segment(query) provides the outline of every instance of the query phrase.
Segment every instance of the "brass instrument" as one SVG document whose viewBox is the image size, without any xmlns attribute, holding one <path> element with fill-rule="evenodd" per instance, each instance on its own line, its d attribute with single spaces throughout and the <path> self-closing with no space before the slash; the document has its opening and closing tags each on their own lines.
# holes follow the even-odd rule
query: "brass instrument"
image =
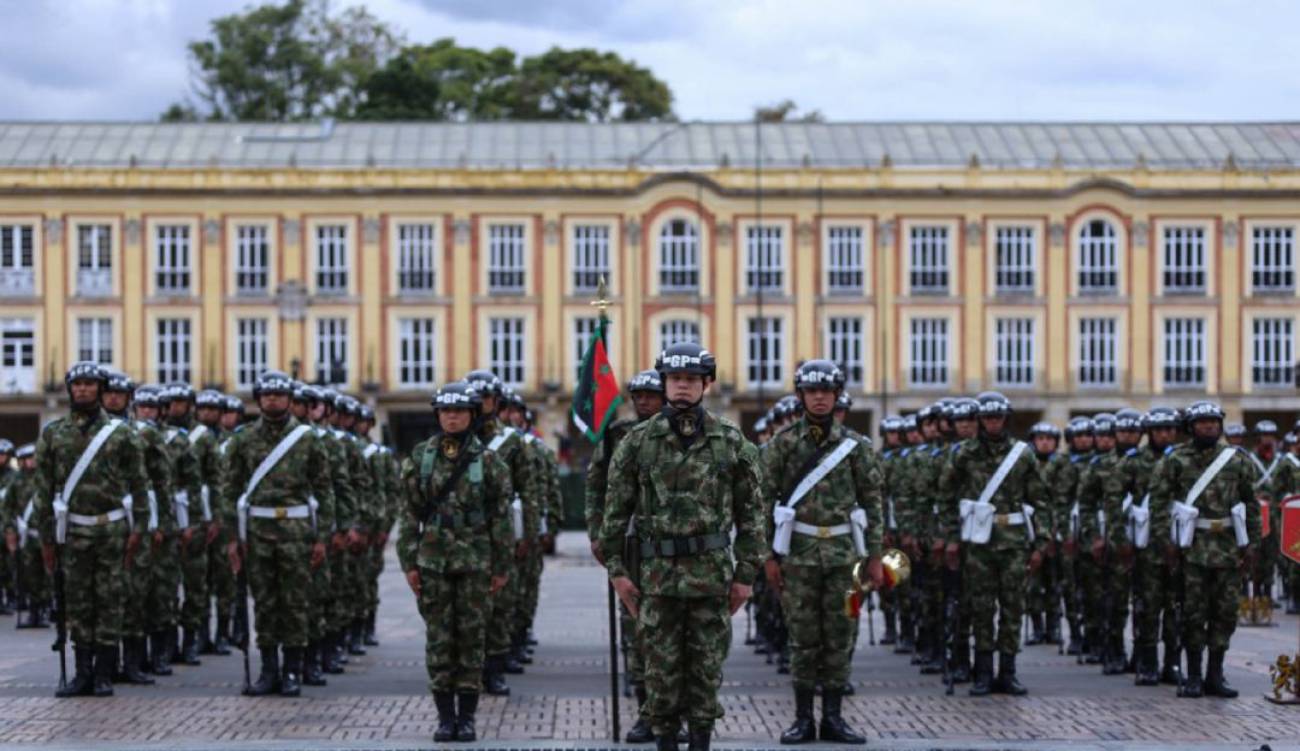
<svg viewBox="0 0 1300 751">
<path fill-rule="evenodd" d="M 881 558 L 883 574 L 883 584 L 878 588 L 882 591 L 889 591 L 909 580 L 911 575 L 911 562 L 907 555 L 899 549 L 892 548 L 885 551 Z M 856 618 L 864 601 L 877 587 L 871 580 L 867 571 L 867 559 L 862 559 L 855 564 L 852 570 L 853 587 L 845 593 L 845 610 L 847 615 Z"/>
</svg>

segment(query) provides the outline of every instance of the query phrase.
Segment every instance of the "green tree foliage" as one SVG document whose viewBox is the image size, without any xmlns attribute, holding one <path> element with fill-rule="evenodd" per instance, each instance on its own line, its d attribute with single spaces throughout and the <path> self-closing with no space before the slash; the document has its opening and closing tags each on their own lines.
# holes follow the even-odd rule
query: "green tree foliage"
<svg viewBox="0 0 1300 751">
<path fill-rule="evenodd" d="M 394 119 L 459 121 L 508 119 L 514 115 L 512 102 L 517 73 L 515 52 L 500 47 L 487 51 L 457 46 L 453 39 L 440 39 L 427 46 L 408 46 L 366 81 L 363 101 L 356 113 L 357 118 L 376 120 Z"/>
<path fill-rule="evenodd" d="M 824 122 L 824 117 L 819 110 L 813 110 L 797 115 L 798 107 L 792 99 L 786 99 L 771 105 L 754 107 L 754 120 L 765 123 L 784 122 Z"/>
<path fill-rule="evenodd" d="M 667 84 L 655 77 L 652 72 L 611 52 L 602 53 L 592 49 L 567 50 L 553 48 L 544 54 L 527 58 L 521 63 L 516 88 L 515 118 L 523 119 L 605 122 L 612 121 L 639 121 L 672 119 L 672 94 Z"/>
</svg>

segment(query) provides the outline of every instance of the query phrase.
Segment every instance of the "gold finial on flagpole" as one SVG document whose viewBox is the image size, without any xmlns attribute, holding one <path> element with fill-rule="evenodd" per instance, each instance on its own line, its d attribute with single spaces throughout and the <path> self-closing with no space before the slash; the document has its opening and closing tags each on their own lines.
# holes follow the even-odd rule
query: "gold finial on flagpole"
<svg viewBox="0 0 1300 751">
<path fill-rule="evenodd" d="M 597 292 L 597 298 L 589 304 L 596 307 L 601 317 L 605 317 L 607 310 L 612 302 L 608 298 L 608 287 L 604 276 L 601 276 L 598 283 Z"/>
</svg>

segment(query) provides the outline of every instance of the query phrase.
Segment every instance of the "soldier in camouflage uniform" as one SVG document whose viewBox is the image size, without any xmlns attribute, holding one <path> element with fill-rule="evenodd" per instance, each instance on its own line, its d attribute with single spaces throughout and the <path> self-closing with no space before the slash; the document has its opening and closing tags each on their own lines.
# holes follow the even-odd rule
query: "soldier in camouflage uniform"
<svg viewBox="0 0 1300 751">
<path fill-rule="evenodd" d="M 18 589 L 22 599 L 26 620 L 17 624 L 17 628 L 45 628 L 49 626 L 47 613 L 51 600 L 51 583 L 41 558 L 41 530 L 34 525 L 36 486 L 35 444 L 26 444 L 13 452 L 19 465 L 2 492 L 3 500 L 0 511 L 4 519 L 4 529 L 7 548 L 17 568 Z"/>
<path fill-rule="evenodd" d="M 1056 577 L 1056 541 L 1059 528 L 1055 515 L 1055 509 L 1049 498 L 1043 498 L 1044 523 L 1048 530 L 1048 541 L 1044 549 L 1045 563 L 1034 576 L 1030 577 L 1027 592 L 1027 610 L 1029 614 L 1031 633 L 1025 640 L 1026 647 L 1044 644 L 1058 644 L 1060 640 L 1059 625 L 1061 614 Z M 1046 485 L 1050 487 L 1048 472 L 1057 450 L 1061 435 L 1059 428 L 1048 422 L 1039 422 L 1032 426 L 1028 435 Z"/>
<path fill-rule="evenodd" d="M 375 414 L 373 408 L 367 405 L 361 405 L 354 431 L 363 444 L 363 456 L 367 457 L 373 469 L 376 489 L 376 506 L 372 510 L 369 538 L 364 562 L 366 575 L 363 597 L 365 609 L 363 641 L 365 646 L 379 646 L 376 631 L 376 615 L 379 603 L 379 593 L 378 582 L 384 566 L 384 553 L 397 512 L 400 468 L 392 451 L 388 446 L 373 442 L 369 438 L 370 431 L 375 427 Z"/>
<path fill-rule="evenodd" d="M 853 587 L 853 564 L 867 558 L 870 578 L 878 586 L 883 581 L 880 558 L 883 533 L 882 479 L 877 459 L 860 438 L 833 421 L 834 406 L 844 386 L 844 373 L 829 360 L 808 360 L 795 373 L 795 386 L 805 409 L 801 420 L 776 435 L 763 454 L 763 496 L 773 507 L 774 552 L 765 564 L 767 582 L 781 594 L 790 634 L 796 721 L 781 735 L 781 743 L 794 744 L 818 740 L 862 745 L 866 740 L 846 723 L 841 713 L 843 688 L 848 682 L 855 620 L 845 613 L 844 593 Z M 814 692 L 821 684 L 823 695 L 821 726 L 814 723 Z"/>
<path fill-rule="evenodd" d="M 1064 432 L 1070 451 L 1056 455 L 1045 474 L 1051 499 L 1052 516 L 1056 522 L 1062 548 L 1058 570 L 1070 634 L 1066 654 L 1082 656 L 1087 650 L 1087 636 L 1082 626 L 1084 615 L 1081 573 L 1084 564 L 1080 563 L 1079 540 L 1079 512 L 1075 503 L 1078 484 L 1083 470 L 1091 459 L 1095 443 L 1092 420 L 1086 417 L 1075 417 L 1068 423 Z"/>
<path fill-rule="evenodd" d="M 948 449 L 940 423 L 944 407 L 937 403 L 922 408 L 917 414 L 918 425 L 926 442 L 915 447 L 909 458 L 908 482 L 912 494 L 907 513 L 910 519 L 907 525 L 913 531 L 918 547 L 918 556 L 914 560 L 914 574 L 919 567 L 921 574 L 913 588 L 920 593 L 920 621 L 916 651 L 911 663 L 919 664 L 921 674 L 938 674 L 943 672 L 944 655 L 943 644 L 943 594 L 942 553 L 946 542 L 939 522 L 941 499 L 938 482 Z"/>
<path fill-rule="evenodd" d="M 304 655 L 309 635 L 308 621 L 311 572 L 325 562 L 325 542 L 334 520 L 317 517 L 319 509 L 334 509 L 327 455 L 312 428 L 292 417 L 289 410 L 293 384 L 286 374 L 269 370 L 260 376 L 253 393 L 262 414 L 257 421 L 233 436 L 225 452 L 227 471 L 222 508 L 235 510 L 226 523 L 240 530 L 241 545 L 232 545 L 227 552 L 236 575 L 244 564 L 248 566 L 247 577 L 254 600 L 258 649 L 261 654 L 261 672 L 256 682 L 244 690 L 247 695 L 258 696 L 279 692 L 282 696 L 299 696 Z M 278 652 L 283 648 L 283 668 Z"/>
<path fill-rule="evenodd" d="M 691 751 L 708 751 L 714 723 L 723 713 L 717 694 L 731 638 L 731 617 L 749 597 L 758 568 L 764 559 L 765 525 L 758 452 L 735 425 L 704 410 L 700 403 L 716 376 L 715 357 L 696 343 L 677 343 L 662 351 L 655 365 L 665 383 L 668 404 L 661 413 L 632 429 L 615 450 L 610 466 L 605 520 L 601 531 L 602 549 L 613 588 L 637 618 L 645 653 L 648 712 L 660 751 L 675 751 L 678 746 L 676 731 L 683 718 L 687 721 Z M 629 525 L 634 523 L 641 561 L 640 588 L 633 581 L 624 547 Z"/>
<path fill-rule="evenodd" d="M 920 517 L 915 510 L 920 503 L 913 496 L 911 477 L 915 453 L 926 444 L 918 423 L 917 416 L 913 414 L 900 419 L 903 440 L 890 481 L 890 487 L 894 495 L 894 510 L 899 530 L 899 544 L 911 561 L 913 569 L 911 578 L 899 595 L 907 600 L 900 612 L 900 634 L 894 654 L 915 654 L 918 632 L 924 624 L 922 601 L 924 574 L 919 571 L 925 564 L 921 549 L 927 542 L 919 536 L 921 530 L 916 527 Z"/>
<path fill-rule="evenodd" d="M 508 466 L 474 436 L 473 424 L 481 409 L 481 399 L 474 387 L 463 381 L 445 385 L 432 400 L 439 420 L 439 432 L 415 447 L 401 469 L 401 520 L 397 545 L 400 563 L 426 622 L 426 664 L 439 717 L 435 742 L 476 740 L 475 716 L 481 685 L 490 601 L 503 592 L 513 567 L 513 537 L 509 509 L 513 494 Z"/>
<path fill-rule="evenodd" d="M 16 608 L 22 607 L 22 603 L 17 602 L 17 592 L 11 590 L 11 584 L 14 580 L 17 561 L 10 556 L 0 556 L 0 615 L 10 615 L 14 613 Z M 11 466 L 11 461 L 14 451 L 13 443 L 7 439 L 0 438 L 0 505 L 3 505 L 7 497 L 6 489 L 15 479 L 18 473 Z"/>
<path fill-rule="evenodd" d="M 900 544 L 895 495 L 895 477 L 899 456 L 904 447 L 902 436 L 902 420 L 895 416 L 887 416 L 881 422 L 880 432 L 882 443 L 880 458 L 882 480 L 883 510 L 885 530 L 882 542 L 884 549 L 897 548 Z M 907 607 L 907 582 L 891 589 L 880 596 L 882 614 L 884 618 L 886 631 L 879 643 L 883 646 L 895 646 L 898 642 L 898 623 Z"/>
<path fill-rule="evenodd" d="M 1106 636 L 1103 648 L 1103 675 L 1119 675 L 1126 672 L 1127 662 L 1124 645 L 1125 630 L 1129 619 L 1129 600 L 1132 587 L 1132 570 L 1135 558 L 1135 548 L 1127 533 L 1127 518 L 1134 499 L 1116 492 L 1121 471 L 1120 464 L 1125 458 L 1137 456 L 1142 435 L 1142 414 L 1133 409 L 1124 407 L 1115 414 L 1115 459 L 1104 471 L 1098 470 L 1099 484 L 1090 484 L 1085 492 L 1090 495 L 1096 493 L 1100 499 L 1100 515 L 1096 516 L 1105 564 L 1101 570 L 1102 604 L 1102 633 Z"/>
<path fill-rule="evenodd" d="M 172 383 L 161 389 L 162 425 L 164 439 L 173 469 L 173 491 L 170 501 L 175 528 L 167 534 L 164 556 L 159 559 L 159 571 L 169 579 L 167 586 L 174 602 L 163 624 L 163 638 L 171 643 L 165 648 L 168 662 L 176 653 L 178 625 L 182 626 L 187 639 L 192 640 L 200 624 L 206 593 L 206 530 L 203 526 L 200 505 L 202 481 L 197 457 L 193 453 L 188 434 L 189 414 L 194 392 L 186 383 Z M 195 666 L 199 664 L 197 650 L 182 650 L 179 654 L 181 664 Z M 184 598 L 180 601 L 178 590 L 183 586 Z"/>
<path fill-rule="evenodd" d="M 133 599 L 140 607 L 127 609 L 124 624 L 124 645 L 128 647 L 136 640 L 135 655 L 141 659 L 142 670 L 161 676 L 172 675 L 170 662 L 174 638 L 163 626 L 175 617 L 175 571 L 164 571 L 165 565 L 175 566 L 173 546 L 175 523 L 173 504 L 165 500 L 172 498 L 175 470 L 159 421 L 161 410 L 161 388 L 155 385 L 141 385 L 134 393 L 135 420 L 131 424 L 141 448 L 143 465 L 149 482 L 147 507 L 135 507 L 136 528 L 144 532 L 144 540 L 128 573 L 128 585 Z M 152 648 L 145 649 L 146 638 Z"/>
<path fill-rule="evenodd" d="M 214 390 L 204 390 L 195 396 L 194 422 L 189 429 L 191 442 L 198 464 L 202 483 L 199 506 L 206 529 L 205 546 L 207 568 L 204 580 L 206 589 L 197 637 L 198 653 L 226 656 L 231 653 L 229 623 L 235 592 L 235 580 L 223 551 L 234 537 L 233 531 L 223 527 L 221 520 L 229 515 L 221 507 L 222 458 L 218 451 L 222 438 L 220 420 L 226 396 Z M 216 634 L 214 639 L 210 630 L 212 621 L 212 603 L 216 600 Z"/>
<path fill-rule="evenodd" d="M 125 573 L 140 545 L 140 534 L 134 530 L 131 509 L 123 506 L 129 495 L 132 508 L 148 505 L 147 487 L 138 446 L 128 425 L 107 417 L 100 404 L 105 378 L 99 364 L 81 361 L 70 368 L 65 378 L 72 409 L 70 416 L 53 421 L 43 429 L 37 444 L 35 524 L 41 531 L 46 570 L 54 571 L 57 544 L 64 573 L 64 612 L 75 649 L 75 679 L 55 693 L 59 698 L 83 695 L 112 696 L 111 678 L 116 666 L 126 595 Z"/>
<path fill-rule="evenodd" d="M 1002 394 L 988 392 L 978 395 L 979 439 L 964 443 L 943 468 L 939 484 L 941 497 L 961 499 L 956 509 L 945 509 L 941 521 L 943 537 L 948 541 L 944 553 L 947 564 L 951 566 L 966 548 L 963 588 L 969 590 L 975 645 L 974 682 L 969 692 L 974 697 L 996 692 L 1019 696 L 1028 693 L 1016 678 L 1016 658 L 1020 645 L 1020 626 L 1024 608 L 1026 572 L 1031 577 L 1042 564 L 1047 530 L 1041 511 L 1046 492 L 1037 463 L 1027 445 L 1010 439 L 1005 428 L 1012 406 Z M 993 650 L 999 653 L 998 674 L 993 678 Z M 1001 483 L 992 482 L 1004 466 Z"/>
<path fill-rule="evenodd" d="M 1151 490 L 1151 502 L 1155 509 L 1152 533 L 1163 539 L 1180 539 L 1183 615 L 1182 641 L 1186 652 L 1186 673 L 1180 696 L 1196 698 L 1206 694 L 1227 698 L 1237 697 L 1237 691 L 1228 685 L 1223 668 L 1225 654 L 1236 627 L 1240 572 L 1248 570 L 1260 543 L 1260 518 L 1252 481 L 1254 471 L 1248 459 L 1222 441 L 1223 412 L 1217 405 L 1203 400 L 1190 405 L 1183 416 L 1191 441 L 1178 447 L 1157 464 Z M 1245 530 L 1234 530 L 1233 508 L 1244 505 Z M 1209 658 L 1204 680 L 1201 673 L 1203 652 L 1208 646 Z M 1243 532 L 1246 545 L 1239 547 L 1237 536 Z"/>
<path fill-rule="evenodd" d="M 1075 507 L 1078 511 L 1078 542 L 1080 553 L 1076 563 L 1083 588 L 1083 612 L 1087 650 L 1084 659 L 1087 664 L 1102 664 L 1107 656 L 1105 604 L 1109 555 L 1102 532 L 1105 512 L 1101 495 L 1104 479 L 1118 462 L 1119 456 L 1115 450 L 1115 419 L 1112 413 L 1098 413 L 1092 417 L 1095 450 L 1087 465 L 1082 469 L 1075 495 Z"/>
<path fill-rule="evenodd" d="M 1224 426 L 1223 433 L 1224 441 L 1230 446 L 1244 450 L 1247 433 L 1245 426 L 1240 423 L 1228 423 Z"/>
<path fill-rule="evenodd" d="M 1300 492 L 1300 459 L 1295 450 L 1300 444 L 1296 439 L 1295 433 L 1287 433 L 1284 437 L 1281 452 L 1282 460 L 1273 474 L 1271 485 L 1272 497 L 1277 500 L 1279 519 L 1281 511 L 1280 503 L 1290 496 Z M 1287 615 L 1300 614 L 1300 565 L 1281 555 L 1280 566 L 1283 578 L 1283 587 L 1287 597 L 1286 610 Z M 1281 536 L 1280 521 L 1276 534 Z"/>
<path fill-rule="evenodd" d="M 1252 611 L 1256 613 L 1271 613 L 1274 575 L 1280 561 L 1280 498 L 1273 495 L 1273 477 L 1283 462 L 1283 457 L 1278 447 L 1279 431 L 1275 422 L 1268 420 L 1260 420 L 1252 427 L 1256 440 L 1256 447 L 1248 455 L 1257 470 L 1255 492 L 1261 507 L 1261 521 L 1266 510 L 1269 515 L 1267 526 L 1269 534 L 1261 536 L 1261 545 L 1253 571 L 1248 573 L 1249 583 L 1254 595 Z"/>
<path fill-rule="evenodd" d="M 365 554 L 369 546 L 370 531 L 374 518 L 374 508 L 378 502 L 373 469 L 363 455 L 363 448 L 352 430 L 360 411 L 360 402 L 350 395 L 339 395 L 335 401 L 335 410 L 332 418 L 336 435 L 343 445 L 347 457 L 353 504 L 344 571 L 345 580 L 334 580 L 335 593 L 342 607 L 338 610 L 340 628 L 344 631 L 348 655 L 365 656 L 364 631 L 367 600 L 365 591 L 368 560 Z"/>
<path fill-rule="evenodd" d="M 538 494 L 538 516 L 537 536 L 528 540 L 528 552 L 517 572 L 518 581 L 513 613 L 511 619 L 513 626 L 510 642 L 509 659 L 521 666 L 533 663 L 528 648 L 528 633 L 538 600 L 544 545 L 552 519 L 550 507 L 551 488 L 554 484 L 549 476 L 550 466 L 546 460 L 544 444 L 531 431 L 526 417 L 527 407 L 523 397 L 511 388 L 503 388 L 499 413 L 502 423 L 515 431 L 524 444 L 522 450 L 533 477 Z"/>
</svg>

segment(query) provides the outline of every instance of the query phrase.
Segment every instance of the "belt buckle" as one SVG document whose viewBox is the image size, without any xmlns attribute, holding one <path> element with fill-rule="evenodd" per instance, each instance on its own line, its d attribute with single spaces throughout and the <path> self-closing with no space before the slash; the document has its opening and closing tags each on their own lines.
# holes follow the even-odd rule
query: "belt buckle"
<svg viewBox="0 0 1300 751">
<path fill-rule="evenodd" d="M 831 537 L 831 531 L 829 526 L 818 526 L 817 529 L 816 536 L 820 539 L 827 539 Z"/>
<path fill-rule="evenodd" d="M 1010 514 L 995 514 L 995 524 L 1000 527 L 1004 527 L 1010 524 Z"/>
<path fill-rule="evenodd" d="M 288 509 L 284 507 L 276 507 L 274 518 L 278 520 L 288 519 Z"/>
<path fill-rule="evenodd" d="M 100 526 L 105 525 L 109 523 L 109 514 L 105 513 L 101 513 L 96 516 L 96 525 Z"/>
<path fill-rule="evenodd" d="M 1222 531 L 1226 526 L 1221 519 L 1210 520 L 1210 531 L 1217 533 Z"/>
</svg>

